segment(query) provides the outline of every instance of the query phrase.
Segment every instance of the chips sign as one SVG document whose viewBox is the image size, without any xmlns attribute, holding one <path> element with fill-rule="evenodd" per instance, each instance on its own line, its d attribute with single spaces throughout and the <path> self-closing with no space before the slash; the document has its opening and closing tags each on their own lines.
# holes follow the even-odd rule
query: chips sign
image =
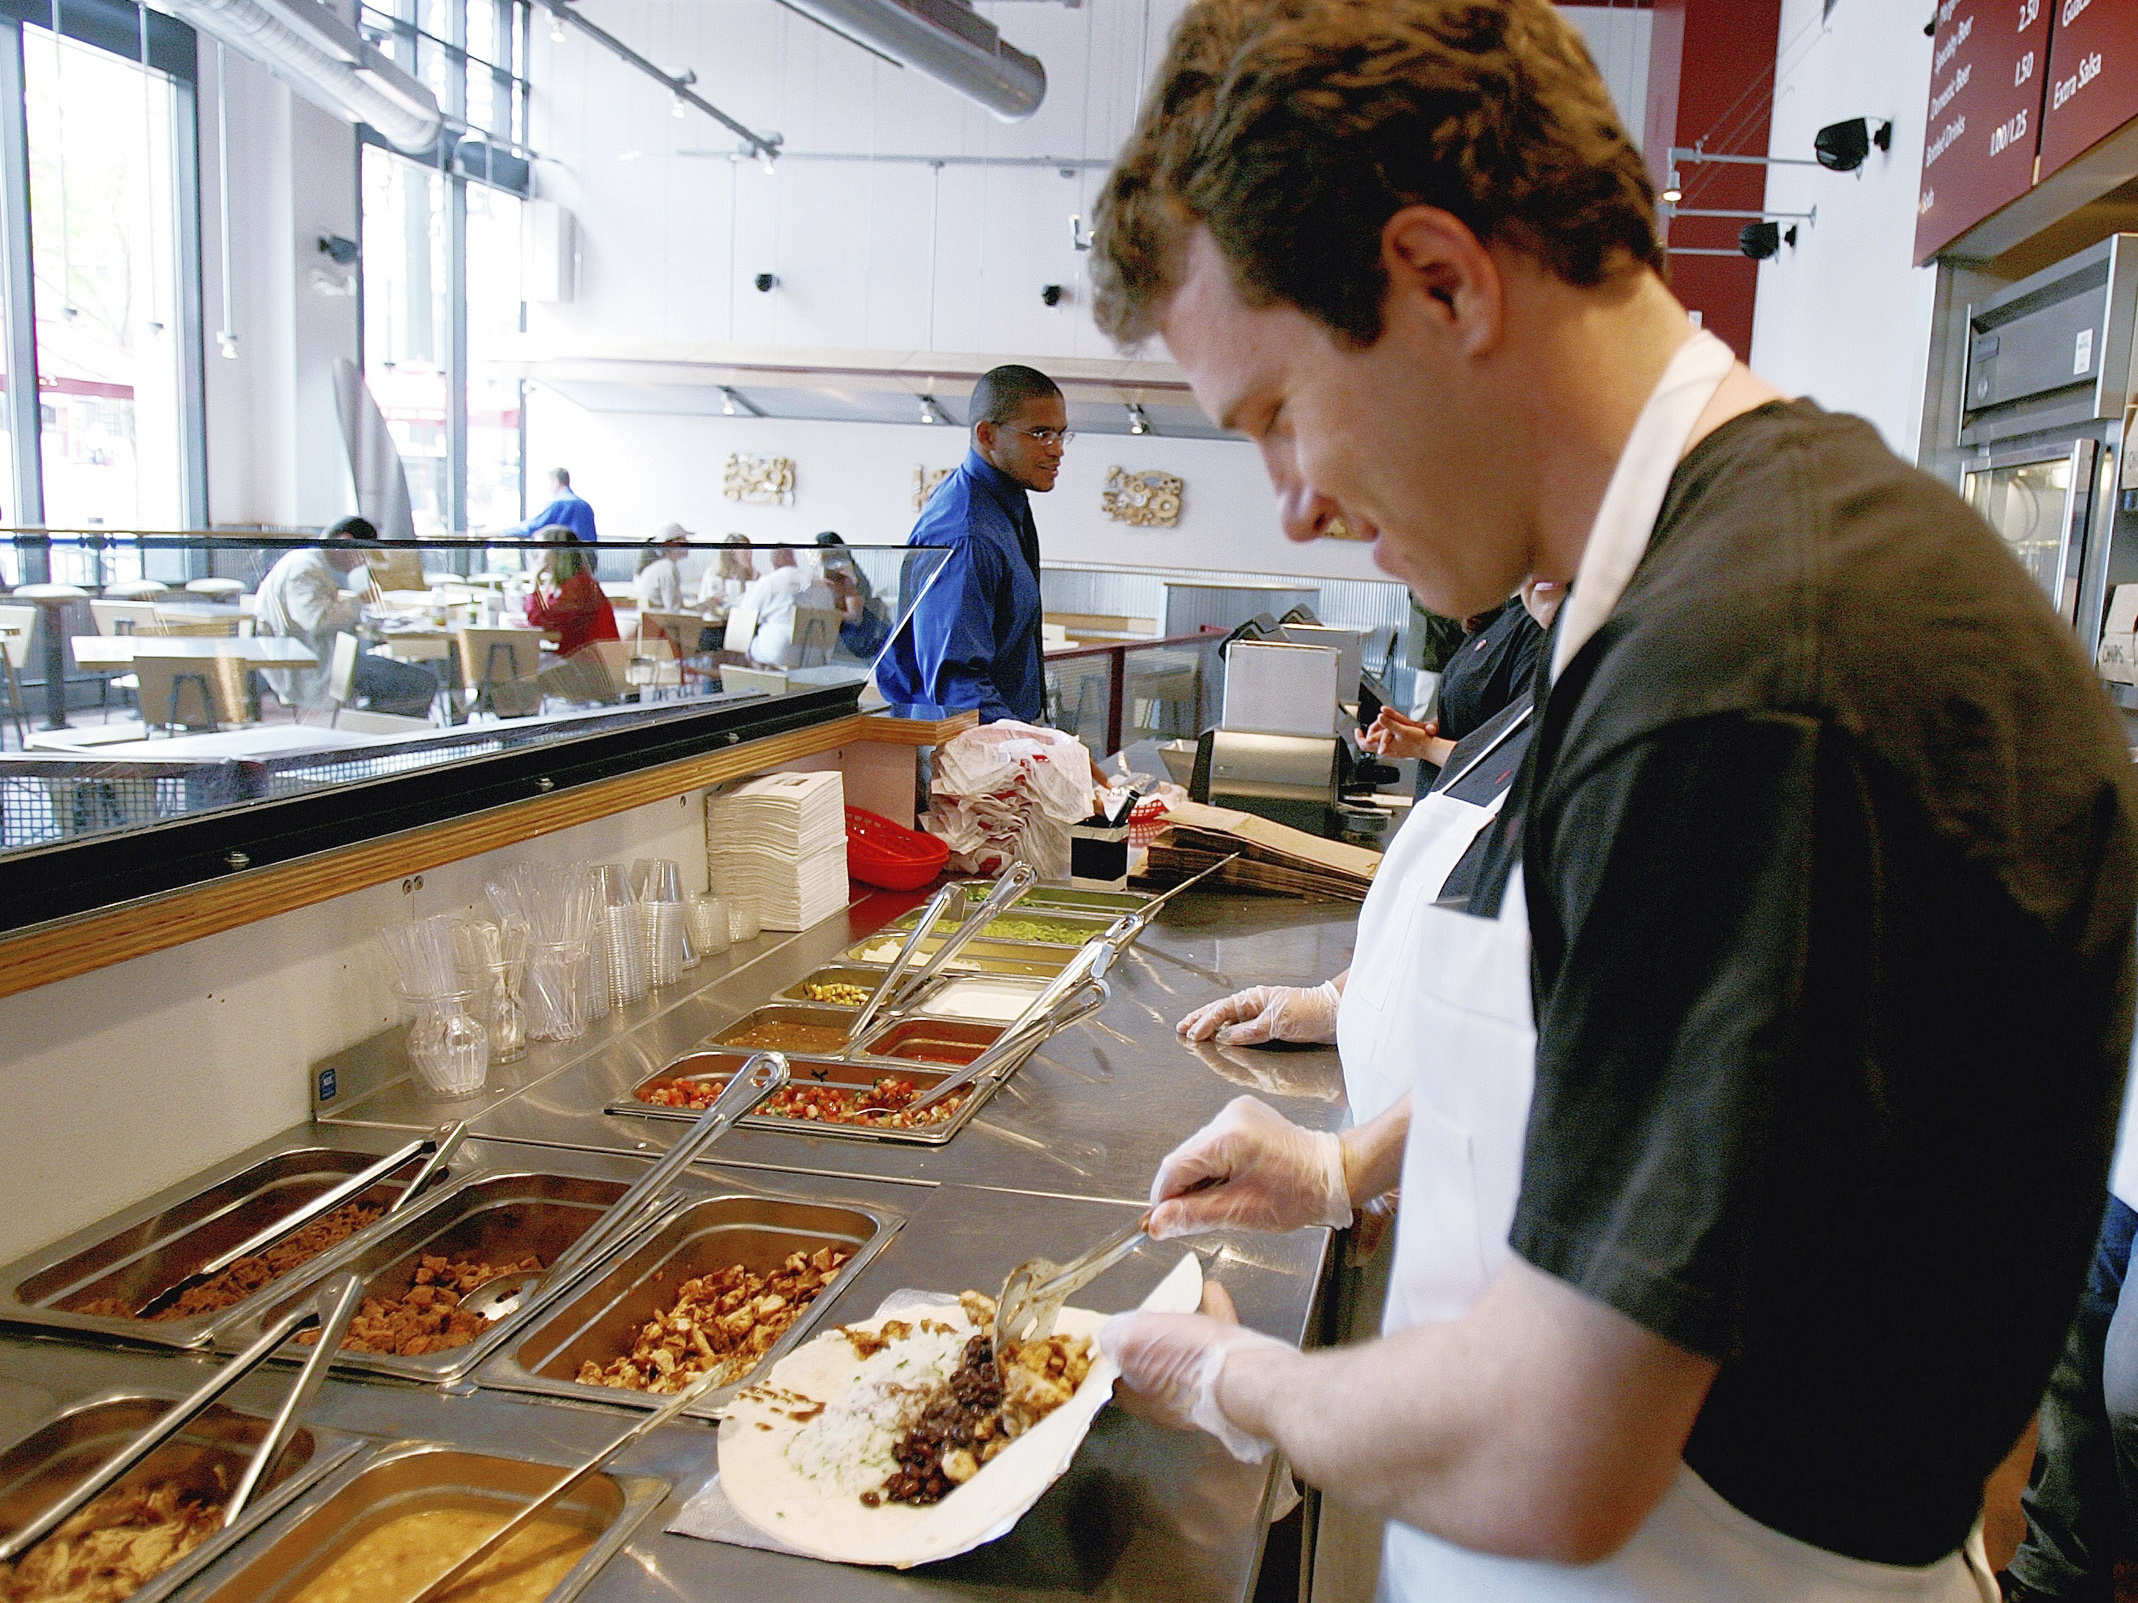
<svg viewBox="0 0 2138 1603">
<path fill-rule="evenodd" d="M 1918 265 L 1970 227 L 2027 191 L 2035 179 L 2034 160 L 2042 133 L 2042 110 L 2053 19 L 2059 10 L 2099 7 L 2138 13 L 2138 0 L 1941 0 L 1937 9 L 1914 255 Z"/>
<path fill-rule="evenodd" d="M 2138 0 L 2042 0 L 2045 10 L 2053 5 L 2056 14 L 2045 87 L 2038 177 L 2047 177 L 2138 115 Z"/>
</svg>

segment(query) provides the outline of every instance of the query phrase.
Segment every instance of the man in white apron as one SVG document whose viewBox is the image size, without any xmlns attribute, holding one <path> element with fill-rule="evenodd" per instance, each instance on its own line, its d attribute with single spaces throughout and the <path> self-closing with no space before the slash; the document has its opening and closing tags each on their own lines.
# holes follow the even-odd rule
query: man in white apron
<svg viewBox="0 0 2138 1603">
<path fill-rule="evenodd" d="M 1581 46 L 1544 0 L 1204 0 L 1191 7 L 1103 204 L 1094 259 L 1101 323 L 1122 340 L 1161 332 L 1211 415 L 1259 442 L 1293 539 L 1341 521 L 1436 612 L 1472 613 L 1529 577 L 1572 581 L 1530 750 L 1503 811 L 1409 926 L 1390 987 L 1410 997 L 1411 1101 L 1338 1138 L 1315 1139 L 1240 1105 L 1169 1159 L 1153 1189 L 1157 1230 L 1328 1222 L 1401 1180 L 1403 1206 L 1387 1335 L 1361 1347 L 1306 1356 L 1213 1317 L 1128 1316 L 1103 1338 L 1144 1405 L 1250 1456 L 1274 1443 L 1307 1480 L 1393 1520 L 1382 1586 L 1391 1599 L 1982 1599 L 1994 1593 L 1967 1541 L 1984 1477 L 2017 1436 L 2039 1392 L 2090 1247 L 2130 1035 L 2134 843 L 2121 736 L 2052 610 L 1954 496 L 1892 460 L 1865 426 L 1780 399 L 1689 323 L 1662 283 L 1649 183 Z"/>
</svg>

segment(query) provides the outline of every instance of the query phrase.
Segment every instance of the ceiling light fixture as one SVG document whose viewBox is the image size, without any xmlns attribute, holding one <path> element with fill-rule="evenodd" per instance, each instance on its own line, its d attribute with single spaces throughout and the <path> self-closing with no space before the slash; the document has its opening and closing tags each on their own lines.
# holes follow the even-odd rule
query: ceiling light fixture
<svg viewBox="0 0 2138 1603">
<path fill-rule="evenodd" d="M 1129 433 L 1134 436 L 1143 436 L 1152 432 L 1151 425 L 1140 403 L 1130 402 L 1125 404 L 1130 418 Z"/>
<path fill-rule="evenodd" d="M 1669 172 L 1667 184 L 1659 198 L 1664 205 L 1675 206 L 1683 200 L 1682 180 L 1678 168 L 1672 167 Z"/>
<path fill-rule="evenodd" d="M 937 425 L 942 421 L 932 397 L 924 394 L 919 397 L 920 405 L 920 422 L 924 425 Z"/>
<path fill-rule="evenodd" d="M 732 389 L 723 386 L 721 390 L 723 397 L 722 414 L 726 416 L 736 416 L 738 411 L 735 394 Z"/>
<path fill-rule="evenodd" d="M 549 36 L 552 42 L 561 43 L 565 41 L 566 35 L 564 26 L 560 16 L 552 12 L 550 32 Z"/>
</svg>

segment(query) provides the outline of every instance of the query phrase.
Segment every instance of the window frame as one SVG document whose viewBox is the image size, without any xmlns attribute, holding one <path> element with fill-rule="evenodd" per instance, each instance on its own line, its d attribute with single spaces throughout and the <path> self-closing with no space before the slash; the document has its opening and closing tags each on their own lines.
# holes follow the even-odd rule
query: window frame
<svg viewBox="0 0 2138 1603">
<path fill-rule="evenodd" d="M 361 197 L 364 146 L 439 173 L 446 183 L 447 332 L 445 341 L 447 413 L 446 534 L 467 532 L 470 442 L 467 238 L 469 184 L 480 184 L 525 201 L 533 198 L 532 169 L 525 137 L 531 84 L 525 75 L 532 0 L 451 0 L 451 37 L 441 37 L 422 28 L 417 17 L 423 0 L 389 0 L 390 7 L 361 0 L 358 25 L 405 70 L 426 83 L 424 50 L 443 51 L 446 63 L 445 130 L 430 150 L 413 153 L 397 150 L 367 125 L 358 126 L 357 191 Z M 505 96 L 504 133 L 468 126 L 466 85 L 471 67 L 481 67 Z M 494 13 L 493 37 L 502 44 L 502 62 L 474 56 L 467 48 L 469 6 L 489 6 Z M 358 341 L 370 379 L 364 325 L 370 253 L 360 250 L 358 273 Z M 524 386 L 520 419 L 519 513 L 527 515 Z M 361 203 L 358 212 L 359 245 L 367 248 Z"/>
<path fill-rule="evenodd" d="M 203 345 L 198 37 L 188 25 L 131 0 L 0 0 L 0 295 L 9 373 L 38 373 L 24 28 L 35 26 L 166 75 L 174 96 L 172 153 L 177 307 L 181 364 L 182 506 L 186 525 L 203 528 L 207 512 L 206 396 Z M 35 381 L 7 387 L 9 492 L 14 527 L 45 528 L 41 400 Z M 50 576 L 49 546 L 35 535 L 16 537 L 19 571 L 24 582 L 46 582 Z"/>
</svg>

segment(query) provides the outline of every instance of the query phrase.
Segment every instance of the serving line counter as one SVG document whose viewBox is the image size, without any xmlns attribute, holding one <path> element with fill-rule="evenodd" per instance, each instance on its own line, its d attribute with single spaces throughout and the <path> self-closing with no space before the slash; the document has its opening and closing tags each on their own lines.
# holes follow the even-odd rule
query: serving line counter
<svg viewBox="0 0 2138 1603">
<path fill-rule="evenodd" d="M 1354 911 L 1347 905 L 1189 894 L 1168 907 L 1113 973 L 1109 1005 L 1051 1039 L 945 1144 L 931 1145 L 738 1127 L 688 1173 L 682 1195 L 653 1223 L 532 1300 L 468 1348 L 408 1359 L 355 1357 L 337 1367 L 306 1419 L 330 1447 L 353 1438 L 352 1455 L 292 1488 L 256 1529 L 135 1595 L 206 1601 L 253 1561 L 283 1563 L 305 1516 L 338 1517 L 368 1464 L 386 1486 L 442 1465 L 458 1474 L 525 1474 L 494 1459 L 568 1463 L 611 1439 L 650 1398 L 579 1382 L 579 1365 L 616 1347 L 686 1278 L 727 1262 L 776 1263 L 784 1253 L 835 1248 L 837 1271 L 768 1356 L 833 1325 L 867 1318 L 892 1290 L 993 1290 L 1026 1257 L 1069 1259 L 1135 1217 L 1161 1154 L 1246 1088 L 1292 1118 L 1333 1129 L 1344 1115 L 1333 1051 L 1222 1052 L 1185 1046 L 1171 1028 L 1183 1011 L 1250 982 L 1316 982 L 1348 960 Z M 344 1106 L 0 1272 L 0 1418 L 20 1436 L 72 1402 L 115 1387 L 145 1396 L 180 1396 L 216 1361 L 201 1351 L 118 1350 L 115 1341 L 180 1338 L 229 1352 L 313 1282 L 346 1267 L 390 1293 L 424 1252 L 475 1246 L 502 1261 L 531 1242 L 552 1256 L 688 1125 L 609 1109 L 641 1082 L 903 913 L 913 899 L 873 896 L 813 930 L 742 944 L 689 995 L 625 1013 L 606 1037 L 557 1049 L 479 1111 L 448 1178 L 386 1227 L 367 1227 L 261 1291 L 162 1334 L 98 1301 L 115 1288 L 136 1308 L 245 1226 L 196 1199 L 244 1195 L 252 1175 L 314 1190 L 465 1110 L 421 1101 L 404 1082 L 359 1087 Z M 580 1575 L 588 1600 L 1155 1597 L 1238 1602 L 1253 1591 L 1276 1473 L 1239 1465 L 1202 1434 L 1166 1432 L 1108 1408 L 1064 1475 L 1009 1535 L 960 1558 L 906 1573 L 839 1566 L 666 1533 L 665 1527 L 715 1468 L 713 1427 L 686 1419 L 663 1427 L 612 1465 L 606 1532 Z M 1318 1229 L 1284 1237 L 1214 1236 L 1194 1243 L 1251 1325 L 1295 1342 L 1320 1329 L 1331 1237 Z M 1101 1311 L 1134 1306 L 1181 1257 L 1183 1244 L 1145 1245 L 1075 1299 Z M 233 1411 L 271 1414 L 291 1371 L 274 1364 L 230 1395 Z M 386 1443 L 437 1443 L 463 1458 L 393 1456 Z M 414 1164 L 379 1181 L 386 1201 Z"/>
</svg>

